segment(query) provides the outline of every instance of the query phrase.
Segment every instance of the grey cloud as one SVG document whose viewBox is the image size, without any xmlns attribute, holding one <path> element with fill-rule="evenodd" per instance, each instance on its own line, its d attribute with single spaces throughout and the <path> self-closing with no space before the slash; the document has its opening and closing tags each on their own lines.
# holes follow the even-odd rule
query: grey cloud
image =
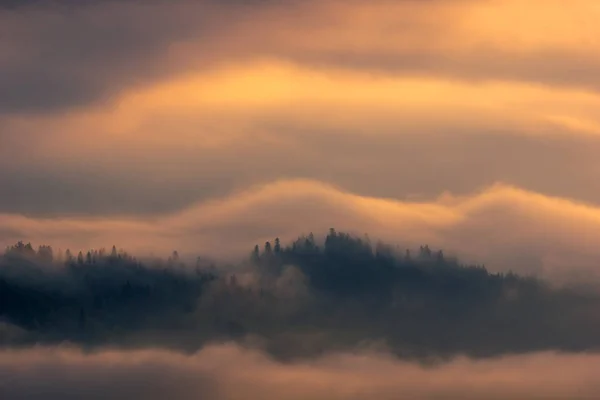
<svg viewBox="0 0 600 400">
<path fill-rule="evenodd" d="M 123 90 L 145 84 L 155 79 L 189 68 L 182 55 L 171 50 L 179 43 L 204 37 L 205 41 L 196 48 L 196 52 L 214 52 L 217 45 L 213 43 L 223 25 L 230 25 L 239 17 L 240 9 L 226 15 L 216 10 L 212 2 L 187 3 L 181 2 L 167 5 L 163 2 L 90 2 L 88 7 L 63 8 L 43 7 L 32 7 L 19 12 L 0 12 L 1 37 L 0 42 L 1 55 L 0 94 L 0 113 L 53 112 L 100 102 L 108 102 Z M 205 56 L 204 63 L 211 63 Z"/>
<path fill-rule="evenodd" d="M 32 7 L 32 6 L 46 8 L 44 9 L 62 7 L 86 7 L 109 3 L 121 3 L 125 4 L 130 3 L 155 3 L 164 2 L 164 0 L 145 0 L 142 2 L 139 0 L 0 0 L 0 8 L 12 9 Z M 275 3 L 279 2 L 288 3 L 292 3 L 296 0 L 191 0 L 194 1 L 203 1 L 207 3 L 213 2 L 217 3 L 239 5 L 248 4 L 257 5 L 255 4 Z"/>
<path fill-rule="evenodd" d="M 80 355 L 77 362 L 67 352 L 51 350 L 45 362 L 34 355 L 29 361 L 27 355 L 22 356 L 5 352 L 4 356 L 12 358 L 13 362 L 3 362 L 0 368 L 0 393 L 7 399 L 52 399 L 61 400 L 86 398 L 91 399 L 133 399 L 137 398 L 158 399 L 197 399 L 198 396 L 215 398 L 215 383 L 210 381 L 210 374 L 199 365 L 195 368 L 193 361 L 184 366 L 175 358 L 152 357 L 132 363 L 125 361 L 126 354 L 115 354 L 117 363 L 111 362 L 111 355 L 106 358 L 102 355 Z M 26 366 L 29 372 L 19 372 L 19 366 Z"/>
</svg>

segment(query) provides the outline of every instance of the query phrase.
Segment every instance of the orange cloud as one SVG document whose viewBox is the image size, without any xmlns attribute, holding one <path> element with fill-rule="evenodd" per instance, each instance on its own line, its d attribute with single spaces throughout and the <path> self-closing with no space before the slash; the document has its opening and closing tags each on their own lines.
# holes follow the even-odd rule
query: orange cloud
<svg viewBox="0 0 600 400">
<path fill-rule="evenodd" d="M 467 1 L 399 1 L 345 2 L 321 1 L 248 4 L 209 2 L 155 2 L 150 7 L 132 3 L 106 4 L 101 2 L 74 9 L 70 15 L 59 8 L 29 8 L 21 13 L 5 12 L 0 17 L 13 42 L 4 44 L 6 61 L 0 86 L 11 90 L 3 93 L 5 111 L 39 110 L 86 105 L 117 96 L 124 90 L 151 85 L 156 81 L 230 63 L 246 63 L 267 58 L 291 61 L 308 67 L 361 70 L 378 75 L 382 74 L 463 80 L 468 82 L 489 81 L 535 82 L 550 86 L 570 86 L 585 90 L 598 91 L 597 75 L 600 31 L 595 21 L 600 17 L 597 4 L 592 0 L 574 0 L 567 6 L 558 0 L 521 2 L 517 0 Z M 103 24 L 120 33 L 118 40 L 109 35 L 95 36 L 97 32 L 87 28 Z M 36 50 L 54 46 L 62 50 L 45 59 L 38 58 Z M 87 50 L 83 58 L 77 51 L 81 46 L 78 39 L 101 45 Z M 34 74 L 39 68 L 36 63 L 44 66 L 44 74 Z"/>
<path fill-rule="evenodd" d="M 592 279 L 600 277 L 596 262 L 600 255 L 600 209 L 569 200 L 544 196 L 508 186 L 496 185 L 483 192 L 465 197 L 444 196 L 433 202 L 405 202 L 360 196 L 318 182 L 301 180 L 277 182 L 222 199 L 205 202 L 175 214 L 145 218 L 30 218 L 6 214 L 0 216 L 0 239 L 5 245 L 22 238 L 37 243 L 48 242 L 56 247 L 86 248 L 103 246 L 108 248 L 115 243 L 135 252 L 168 254 L 174 248 L 190 255 L 206 254 L 218 257 L 244 256 L 255 243 L 263 243 L 277 235 L 287 242 L 302 232 L 325 233 L 330 226 L 360 234 L 369 233 L 372 237 L 412 248 L 427 243 L 458 255 L 466 261 L 485 263 L 492 270 L 514 270 L 524 273 L 535 273 L 554 279 L 564 280 Z"/>
<path fill-rule="evenodd" d="M 401 135 L 415 127 L 422 127 L 426 131 L 464 131 L 466 126 L 476 133 L 495 132 L 499 129 L 515 135 L 554 135 L 558 133 L 597 135 L 600 124 L 596 111 L 600 106 L 600 96 L 580 90 L 555 89 L 518 83 L 496 82 L 477 85 L 435 78 L 416 78 L 398 76 L 372 77 L 367 74 L 327 68 L 318 70 L 272 60 L 241 65 L 222 66 L 217 69 L 157 83 L 143 89 L 124 92 L 111 107 L 100 107 L 58 116 L 18 117 L 6 120 L 7 129 L 19 137 L 26 138 L 42 130 L 47 133 L 29 141 L 25 151 L 34 152 L 36 160 L 59 154 L 62 161 L 79 157 L 87 160 L 90 154 L 112 153 L 133 147 L 151 153 L 183 143 L 194 148 L 227 147 L 233 141 L 246 139 L 269 123 L 283 123 L 293 126 L 308 126 L 313 130 L 356 130 L 374 135 L 393 131 L 395 135 Z M 64 154 L 65 145 L 78 146 L 78 151 Z M 287 136 L 285 132 L 264 132 L 281 139 Z"/>
</svg>

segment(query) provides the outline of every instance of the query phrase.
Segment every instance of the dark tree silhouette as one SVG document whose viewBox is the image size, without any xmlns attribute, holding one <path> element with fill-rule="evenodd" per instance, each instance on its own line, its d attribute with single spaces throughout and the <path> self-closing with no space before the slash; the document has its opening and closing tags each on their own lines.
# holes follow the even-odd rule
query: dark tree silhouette
<svg viewBox="0 0 600 400">
<path fill-rule="evenodd" d="M 256 244 L 251 254 L 251 261 L 256 264 L 257 263 L 260 261 L 260 252 L 258 244 L 257 246 Z"/>
<path fill-rule="evenodd" d="M 464 265 L 427 245 L 421 246 L 417 257 L 411 257 L 410 252 L 378 242 L 373 246 L 367 237 L 358 237 L 331 229 L 321 245 L 313 235 L 301 236 L 285 248 L 276 238 L 274 250 L 266 241 L 263 257 L 256 245 L 250 255 L 251 261 L 235 265 L 219 265 L 198 259 L 195 268 L 187 269 L 175 251 L 170 258 L 178 261 L 179 269 L 161 260 L 140 261 L 113 246 L 109 255 L 103 250 L 86 252 L 86 257 L 80 252 L 75 263 L 69 249 L 62 265 L 48 257 L 50 247 L 40 246 L 38 252 L 22 241 L 8 248 L 0 260 L 0 320 L 18 327 L 25 333 L 15 339 L 0 335 L 0 345 L 72 342 L 93 346 L 109 344 L 120 346 L 166 346 L 191 351 L 213 341 L 242 340 L 248 335 L 261 338 L 270 353 L 278 357 L 306 357 L 327 351 L 354 347 L 370 340 L 384 340 L 396 355 L 410 358 L 449 357 L 454 355 L 489 356 L 507 353 L 544 350 L 592 351 L 600 347 L 600 296 L 595 292 L 549 286 L 540 280 L 509 273 L 490 273 L 484 266 Z M 49 267 L 54 261 L 58 268 Z"/>
<path fill-rule="evenodd" d="M 274 243 L 274 252 L 275 254 L 279 254 L 281 252 L 281 248 L 280 239 L 278 238 L 276 238 Z"/>
<path fill-rule="evenodd" d="M 68 264 L 72 262 L 73 258 L 73 256 L 70 250 L 68 248 L 65 253 L 65 262 Z"/>
</svg>

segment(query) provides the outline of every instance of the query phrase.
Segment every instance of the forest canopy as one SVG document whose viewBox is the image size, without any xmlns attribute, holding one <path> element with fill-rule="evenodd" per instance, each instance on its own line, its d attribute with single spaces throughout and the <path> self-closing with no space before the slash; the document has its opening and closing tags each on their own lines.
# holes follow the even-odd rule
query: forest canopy
<svg viewBox="0 0 600 400">
<path fill-rule="evenodd" d="M 600 342 L 600 296 L 570 288 L 555 288 L 536 278 L 490 272 L 483 266 L 462 264 L 425 244 L 414 252 L 331 229 L 322 242 L 311 233 L 284 246 L 278 238 L 250 251 L 246 260 L 234 265 L 222 265 L 199 258 L 193 266 L 183 262 L 175 250 L 167 260 L 137 259 L 116 247 L 77 253 L 55 251 L 49 246 L 34 247 L 20 242 L 8 248 L 0 259 L 0 346 L 17 346 L 71 342 L 90 348 L 106 345 L 130 348 L 163 347 L 191 353 L 210 343 L 234 341 L 258 347 L 281 359 L 313 356 L 331 351 L 349 350 L 363 346 L 384 346 L 400 358 L 439 359 L 465 354 L 476 357 L 554 349 L 573 351 L 596 350 Z"/>
</svg>

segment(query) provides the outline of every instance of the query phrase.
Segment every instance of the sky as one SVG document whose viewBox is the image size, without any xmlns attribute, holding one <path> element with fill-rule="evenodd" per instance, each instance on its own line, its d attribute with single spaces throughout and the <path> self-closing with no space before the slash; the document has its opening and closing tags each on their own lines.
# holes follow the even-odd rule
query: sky
<svg viewBox="0 0 600 400">
<path fill-rule="evenodd" d="M 0 0 L 0 247 L 22 241 L 76 251 L 115 245 L 137 255 L 167 255 L 177 249 L 184 259 L 202 255 L 228 261 L 247 256 L 252 247 L 279 236 L 285 245 L 304 233 L 325 234 L 330 227 L 413 249 L 426 243 L 468 263 L 484 264 L 491 271 L 514 271 L 560 283 L 600 281 L 600 23 L 600 2 L 594 0 L 65 0 Z M 399 359 L 380 348 L 367 348 L 282 364 L 264 352 L 235 343 L 214 343 L 191 355 L 153 347 L 131 350 L 104 347 L 91 352 L 66 345 L 0 349 L 0 397 L 10 399 L 131 398 L 212 399 L 343 399 L 597 399 L 600 358 L 597 353 L 526 352 L 476 360 L 461 356 L 435 367 L 427 367 Z M 0 343 L 22 331 L 0 318 Z"/>
<path fill-rule="evenodd" d="M 332 226 L 371 235 L 409 248 L 426 242 L 497 269 L 516 269 L 530 273 L 575 274 L 577 269 L 594 272 L 600 249 L 600 118 L 597 112 L 600 102 L 600 26 L 600 5 L 595 1 L 517 0 L 283 1 L 268 0 L 84 1 L 0 1 L 0 243 L 6 245 L 22 240 L 80 249 L 117 244 L 137 252 L 202 252 L 216 256 L 244 253 L 252 244 L 279 236 L 287 242 L 300 233 L 321 232 Z"/>
</svg>

